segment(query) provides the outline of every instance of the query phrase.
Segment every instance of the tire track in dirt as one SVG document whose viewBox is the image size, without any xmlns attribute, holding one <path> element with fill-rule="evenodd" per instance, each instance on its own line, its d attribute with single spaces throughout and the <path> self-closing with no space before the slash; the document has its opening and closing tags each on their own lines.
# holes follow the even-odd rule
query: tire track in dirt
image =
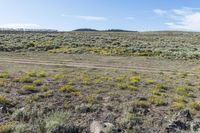
<svg viewBox="0 0 200 133">
<path fill-rule="evenodd" d="M 19 64 L 36 65 L 54 66 L 72 67 L 83 68 L 103 69 L 121 70 L 126 71 L 138 71 L 143 72 L 156 73 L 173 74 L 173 73 L 180 74 L 185 73 L 185 70 L 184 72 L 168 70 L 167 69 L 163 70 L 159 70 L 159 68 L 152 68 L 132 66 L 116 66 L 116 64 L 112 65 L 105 65 L 94 63 L 87 62 L 87 63 L 79 61 L 76 62 L 72 60 L 65 60 L 65 62 L 60 63 L 55 63 L 56 61 L 47 61 L 32 59 L 22 59 L 4 58 L 0 58 L 0 62 L 15 63 Z M 194 73 L 188 72 L 187 71 L 188 75 L 195 75 Z M 59 60 L 57 61 L 58 62 L 59 62 Z"/>
<path fill-rule="evenodd" d="M 40 60 L 36 59 L 38 60 L 32 58 L 28 59 L 21 59 L 17 58 L 19 59 L 9 58 L 0 58 L 0 61 L 4 61 L 7 62 L 11 60 L 17 62 L 36 62 L 38 65 L 38 63 L 45 64 L 51 63 L 52 64 L 66 65 L 66 63 L 70 63 L 77 64 L 85 65 L 86 66 L 90 64 L 91 65 L 98 67 L 113 67 L 117 68 L 121 69 L 119 68 L 136 69 L 142 69 L 151 71 L 155 70 L 153 71 L 163 71 L 176 72 L 178 71 L 175 71 L 167 69 L 161 69 L 156 67 L 152 67 L 152 65 L 149 69 L 149 67 L 137 66 L 135 66 L 127 64 L 125 65 L 127 66 L 121 65 L 120 65 L 117 63 L 112 63 L 112 65 L 108 65 L 106 64 L 105 66 L 105 62 L 100 64 L 101 63 L 93 63 L 86 61 L 82 62 L 84 61 L 66 60 L 55 60 L 47 61 L 43 59 L 44 60 Z"/>
</svg>

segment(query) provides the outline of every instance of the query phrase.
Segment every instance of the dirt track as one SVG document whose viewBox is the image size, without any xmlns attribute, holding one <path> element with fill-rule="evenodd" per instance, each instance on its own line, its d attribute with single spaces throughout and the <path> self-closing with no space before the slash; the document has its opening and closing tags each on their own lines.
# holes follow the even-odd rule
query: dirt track
<svg viewBox="0 0 200 133">
<path fill-rule="evenodd" d="M 60 60 L 56 59 L 48 60 L 37 58 L 39 59 L 33 58 L 28 59 L 18 58 L 9 58 L 1 57 L 0 60 L 1 63 L 5 62 L 6 63 L 19 64 L 36 65 L 55 66 L 63 66 L 70 67 L 85 68 L 104 69 L 109 69 L 127 71 L 138 71 L 142 72 L 161 73 L 169 74 L 173 73 L 180 74 L 187 72 L 190 75 L 194 75 L 196 74 L 189 71 L 183 71 L 166 69 L 159 69 L 159 65 L 158 67 L 152 66 L 143 66 L 143 67 L 135 65 L 136 66 L 132 66 L 129 64 L 120 64 L 111 63 L 107 64 L 100 62 L 97 63 L 85 61 L 79 60 L 68 59 L 64 60 Z"/>
</svg>

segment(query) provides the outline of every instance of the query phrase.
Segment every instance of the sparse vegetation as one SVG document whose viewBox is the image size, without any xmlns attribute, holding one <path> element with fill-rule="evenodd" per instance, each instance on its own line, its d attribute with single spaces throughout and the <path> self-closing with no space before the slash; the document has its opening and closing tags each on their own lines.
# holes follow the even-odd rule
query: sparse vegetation
<svg viewBox="0 0 200 133">
<path fill-rule="evenodd" d="M 114 124 L 117 130 L 127 132 L 149 132 L 150 128 L 154 132 L 166 132 L 162 130 L 168 123 L 174 115 L 187 108 L 191 111 L 193 119 L 198 119 L 200 109 L 199 96 L 199 79 L 200 69 L 198 60 L 194 60 L 186 61 L 189 59 L 200 59 L 199 50 L 199 33 L 168 32 L 132 33 L 115 33 L 109 32 L 87 33 L 72 32 L 68 33 L 48 33 L 44 34 L 40 33 L 18 34 L 0 34 L 0 51 L 8 51 L 0 53 L 2 59 L 0 77 L 0 132 L 10 133 L 15 132 L 50 132 L 68 132 L 73 131 L 78 133 L 83 132 L 88 132 L 89 125 L 92 120 L 106 121 Z"/>
</svg>

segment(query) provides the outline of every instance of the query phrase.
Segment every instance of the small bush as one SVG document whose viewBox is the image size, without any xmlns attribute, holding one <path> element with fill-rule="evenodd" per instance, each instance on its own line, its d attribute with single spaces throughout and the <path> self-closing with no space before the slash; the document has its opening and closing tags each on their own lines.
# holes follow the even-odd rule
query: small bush
<svg viewBox="0 0 200 133">
<path fill-rule="evenodd" d="M 31 77 L 26 75 L 21 75 L 23 76 L 13 79 L 17 82 L 28 83 L 32 83 L 32 81 Z"/>
<path fill-rule="evenodd" d="M 79 91 L 75 91 L 77 92 L 71 92 L 72 95 L 76 96 L 80 96 L 81 94 L 81 92 Z"/>
<path fill-rule="evenodd" d="M 182 109 L 185 108 L 185 103 L 181 102 L 173 102 L 171 106 L 171 110 L 173 110 L 177 111 Z"/>
<path fill-rule="evenodd" d="M 7 103 L 7 100 L 5 96 L 1 96 L 0 94 L 0 104 L 4 104 Z"/>
<path fill-rule="evenodd" d="M 148 101 L 138 100 L 137 101 L 133 101 L 131 105 L 136 108 L 149 108 L 150 105 Z"/>
<path fill-rule="evenodd" d="M 37 77 L 37 73 L 32 71 L 28 72 L 26 74 L 31 77 Z"/>
<path fill-rule="evenodd" d="M 154 84 L 155 82 L 155 81 L 151 79 L 147 79 L 149 80 L 146 80 L 146 84 L 151 85 L 149 84 Z"/>
<path fill-rule="evenodd" d="M 89 95 L 85 97 L 84 97 L 83 101 L 86 103 L 93 104 L 97 103 L 97 101 L 95 97 L 93 96 L 95 95 Z"/>
<path fill-rule="evenodd" d="M 42 85 L 42 81 L 40 80 L 34 80 L 33 83 L 34 85 L 38 86 Z"/>
<path fill-rule="evenodd" d="M 20 123 L 18 124 L 16 124 L 15 127 L 15 133 L 25 133 L 30 132 L 29 129 L 29 128 L 28 124 Z"/>
<path fill-rule="evenodd" d="M 2 79 L 0 79 L 0 87 L 5 87 L 7 85 L 7 81 Z"/>
<path fill-rule="evenodd" d="M 41 97 L 37 94 L 36 94 L 31 97 L 31 101 L 38 101 L 40 98 Z"/>
<path fill-rule="evenodd" d="M 73 86 L 69 85 L 64 86 L 60 87 L 59 91 L 60 90 L 62 92 L 76 92 L 76 90 Z"/>
<path fill-rule="evenodd" d="M 131 85 L 127 85 L 127 88 L 132 91 L 137 91 L 139 89 L 135 86 Z"/>
<path fill-rule="evenodd" d="M 53 92 L 54 91 L 50 90 L 46 92 L 45 91 L 42 95 L 45 97 L 48 97 L 53 96 Z"/>
<path fill-rule="evenodd" d="M 84 75 L 83 73 L 82 80 L 84 84 L 88 84 L 88 83 L 90 79 L 89 75 L 85 73 Z"/>
<path fill-rule="evenodd" d="M 25 85 L 21 88 L 24 90 L 29 91 L 34 91 L 35 89 L 36 88 L 32 85 Z"/>
<path fill-rule="evenodd" d="M 64 75 L 60 74 L 55 74 L 53 77 L 54 80 L 58 80 L 64 78 Z"/>
<path fill-rule="evenodd" d="M 41 85 L 40 90 L 44 92 L 50 89 L 46 86 L 42 86 Z"/>
<path fill-rule="evenodd" d="M 8 122 L 10 123 L 0 124 L 0 133 L 9 133 L 13 132 L 13 130 L 15 126 L 15 122 Z"/>
<path fill-rule="evenodd" d="M 185 96 L 175 96 L 173 99 L 174 102 L 181 103 L 185 103 L 186 101 L 184 97 Z"/>
<path fill-rule="evenodd" d="M 155 89 L 159 90 L 160 91 L 166 90 L 169 89 L 165 86 L 161 84 L 157 84 L 155 87 Z"/>
<path fill-rule="evenodd" d="M 148 100 L 151 104 L 155 104 L 157 106 L 165 106 L 166 104 L 166 103 L 162 97 L 154 96 L 150 96 Z"/>
<path fill-rule="evenodd" d="M 46 72 L 42 71 L 37 73 L 37 77 L 47 77 L 48 74 Z"/>
<path fill-rule="evenodd" d="M 44 120 L 46 124 L 45 128 L 47 132 L 47 133 L 58 132 L 62 131 L 66 132 L 70 132 L 67 130 L 71 130 L 72 127 L 70 126 L 72 126 L 69 120 L 71 115 L 70 114 L 69 112 L 57 111 L 52 113 L 49 116 L 44 119 Z"/>
<path fill-rule="evenodd" d="M 189 103 L 190 110 L 191 109 L 196 111 L 200 111 L 200 102 L 193 102 Z"/>
<path fill-rule="evenodd" d="M 0 78 L 9 78 L 9 73 L 5 72 L 1 72 L 3 73 L 0 73 Z"/>
<path fill-rule="evenodd" d="M 129 79 L 132 83 L 136 83 L 140 82 L 140 77 L 134 76 L 130 77 Z"/>
<path fill-rule="evenodd" d="M 190 90 L 188 88 L 181 86 L 176 88 L 176 92 L 180 95 L 189 97 L 193 97 L 194 95 L 189 92 Z"/>
</svg>

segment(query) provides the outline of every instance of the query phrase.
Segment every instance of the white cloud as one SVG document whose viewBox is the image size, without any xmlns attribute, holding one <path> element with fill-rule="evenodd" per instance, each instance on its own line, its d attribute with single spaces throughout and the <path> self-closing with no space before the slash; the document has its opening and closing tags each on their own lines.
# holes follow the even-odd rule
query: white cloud
<svg viewBox="0 0 200 133">
<path fill-rule="evenodd" d="M 88 16 L 74 15 L 62 14 L 59 16 L 63 17 L 67 17 L 75 19 L 73 18 L 78 19 L 89 21 L 104 21 L 108 19 L 106 17 L 92 16 Z"/>
<path fill-rule="evenodd" d="M 76 16 L 76 18 L 84 20 L 95 21 L 104 21 L 108 19 L 104 17 L 90 16 Z"/>
<path fill-rule="evenodd" d="M 0 25 L 1 28 L 28 28 L 26 29 L 31 28 L 35 29 L 33 28 L 38 28 L 41 26 L 37 24 L 24 24 L 20 23 L 22 24 L 18 23 L 7 23 L 9 24 Z"/>
<path fill-rule="evenodd" d="M 168 20 L 169 19 L 171 19 L 171 22 L 164 23 L 170 28 L 173 29 L 181 30 L 185 30 L 200 31 L 200 13 L 199 8 L 182 8 L 180 9 L 174 9 L 170 11 L 168 11 L 166 12 Z"/>
<path fill-rule="evenodd" d="M 158 15 L 162 16 L 166 14 L 167 12 L 167 11 L 159 9 L 154 9 L 153 12 Z"/>
</svg>

